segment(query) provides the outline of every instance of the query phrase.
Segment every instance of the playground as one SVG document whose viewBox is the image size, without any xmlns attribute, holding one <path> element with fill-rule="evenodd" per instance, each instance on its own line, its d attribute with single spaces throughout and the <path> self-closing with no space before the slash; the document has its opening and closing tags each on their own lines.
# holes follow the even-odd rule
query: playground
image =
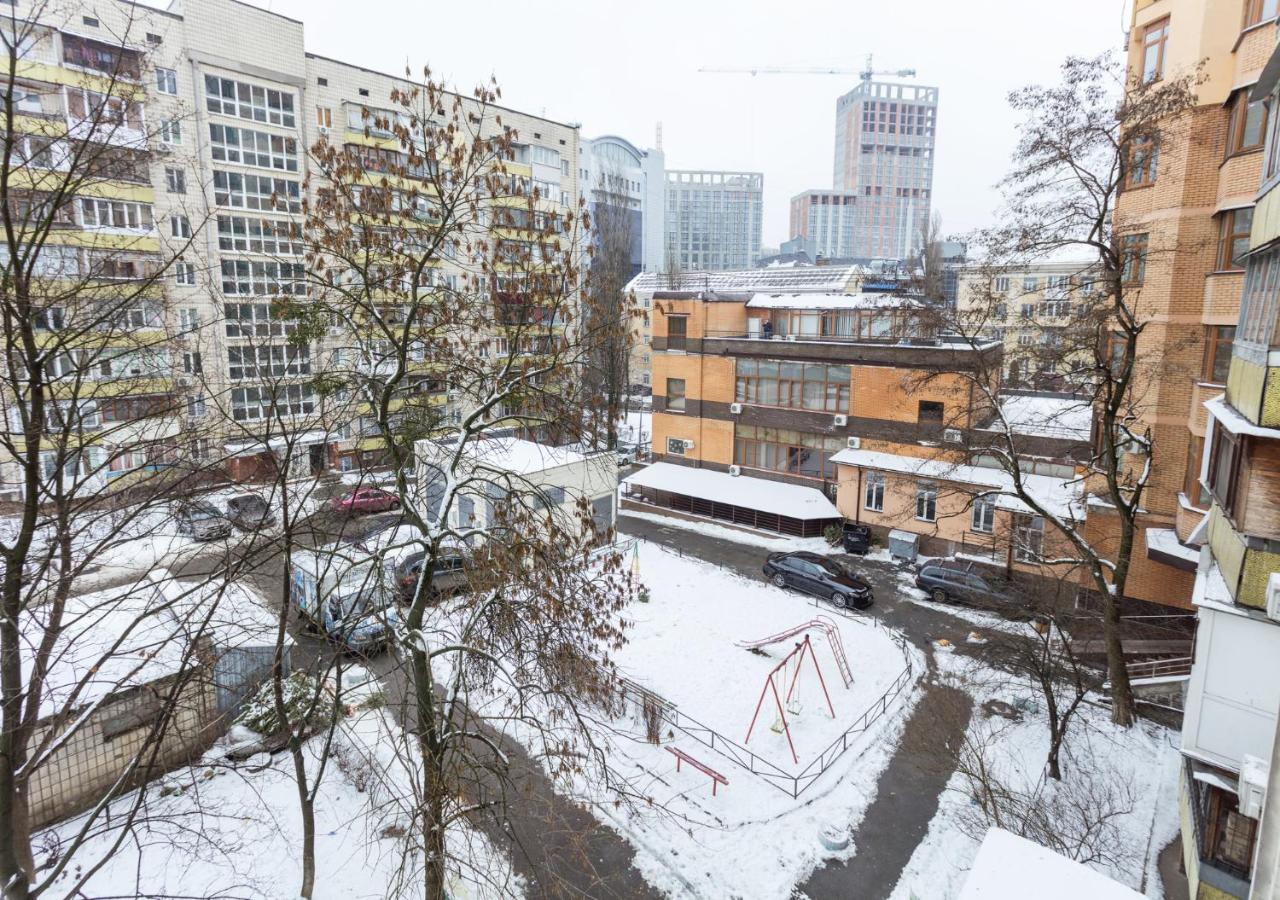
<svg viewBox="0 0 1280 900">
<path fill-rule="evenodd" d="M 762 580 L 754 582 L 648 544 L 640 544 L 638 570 L 649 591 L 649 601 L 629 610 L 634 623 L 627 646 L 617 655 L 619 666 L 628 678 L 674 705 L 693 739 L 673 738 L 680 749 L 725 774 L 726 761 L 696 738 L 705 729 L 733 742 L 761 759 L 757 769 L 799 774 L 843 736 L 863 714 L 903 679 L 905 655 L 892 634 L 864 615 L 844 615 L 801 594 L 776 588 Z"/>
</svg>

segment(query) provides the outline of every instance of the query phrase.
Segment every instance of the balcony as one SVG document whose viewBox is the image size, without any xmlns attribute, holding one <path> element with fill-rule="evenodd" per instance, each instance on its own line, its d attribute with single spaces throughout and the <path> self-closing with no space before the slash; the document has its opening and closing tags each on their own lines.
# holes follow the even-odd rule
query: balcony
<svg viewBox="0 0 1280 900">
<path fill-rule="evenodd" d="M 841 336 L 765 336 L 759 333 L 709 331 L 701 338 L 654 336 L 652 345 L 655 351 L 675 350 L 712 355 L 754 358 L 779 358 L 808 361 L 850 364 L 890 365 L 902 368 L 948 370 L 986 367 L 998 370 L 1004 346 L 996 340 L 976 347 L 962 341 L 949 339 L 945 336 L 930 340 L 872 340 Z"/>
</svg>

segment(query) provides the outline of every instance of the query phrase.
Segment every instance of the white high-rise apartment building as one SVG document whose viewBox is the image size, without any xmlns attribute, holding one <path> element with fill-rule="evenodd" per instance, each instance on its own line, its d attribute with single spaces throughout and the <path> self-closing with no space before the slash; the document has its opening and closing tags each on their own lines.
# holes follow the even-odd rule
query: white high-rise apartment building
<svg viewBox="0 0 1280 900">
<path fill-rule="evenodd" d="M 762 236 L 763 173 L 744 172 L 668 170 L 666 174 L 666 249 L 668 266 L 674 262 L 683 271 L 707 271 L 750 268 L 759 260 Z"/>
<path fill-rule="evenodd" d="M 930 215 L 938 94 L 937 88 L 865 80 L 837 100 L 833 189 L 856 195 L 856 215 L 851 256 L 906 259 L 918 247 L 920 228 Z"/>
<path fill-rule="evenodd" d="M 600 205 L 609 205 L 626 221 L 630 232 L 632 275 L 645 271 L 661 271 L 664 265 L 665 234 L 664 225 L 664 155 L 662 150 L 650 148 L 642 150 L 620 136 L 608 135 L 582 141 L 579 174 L 579 192 L 585 199 L 597 225 L 603 220 L 594 213 Z"/>
<path fill-rule="evenodd" d="M 305 246 L 297 237 L 305 195 L 325 186 L 308 162 L 308 149 L 321 138 L 359 152 L 367 167 L 402 157 L 393 134 L 368 129 L 363 110 L 389 112 L 393 89 L 406 87 L 402 79 L 306 52 L 303 23 L 235 0 L 184 0 L 163 11 L 118 0 L 107 0 L 94 6 L 53 4 L 43 10 L 17 68 L 34 119 L 83 116 L 87 87 L 110 83 L 98 73 L 125 59 L 117 91 L 132 118 L 112 139 L 137 133 L 128 151 L 137 159 L 131 170 L 97 184 L 95 196 L 119 199 L 114 207 L 89 204 L 49 240 L 70 256 L 124 241 L 98 220 L 107 213 L 127 224 L 132 266 L 141 271 L 182 250 L 153 309 L 139 311 L 139 328 L 164 328 L 177 336 L 169 354 L 173 377 L 141 379 L 124 372 L 110 402 L 98 407 L 98 422 L 154 419 L 154 408 L 183 408 L 188 416 L 225 424 L 202 430 L 226 445 L 208 448 L 211 458 L 225 457 L 231 478 L 251 478 L 273 467 L 274 442 L 257 433 L 275 414 L 291 418 L 309 451 L 298 464 L 316 471 L 361 465 L 377 443 L 362 440 L 359 425 L 328 423 L 310 381 L 335 351 L 323 341 L 299 346 L 289 340 L 293 327 L 272 312 L 280 298 L 306 295 Z M 526 195 L 536 187 L 546 210 L 573 210 L 578 201 L 579 135 L 577 127 L 506 109 L 489 110 L 481 127 L 487 135 L 509 126 L 520 135 L 508 170 Z M 95 441 L 92 450 L 110 460 L 106 481 L 137 468 L 157 468 L 165 461 Z M 447 373 L 429 374 L 414 390 L 444 394 Z M 0 491 L 21 489 L 7 462 L 0 459 Z M 275 391 L 261 385 L 258 372 L 297 381 Z"/>
</svg>

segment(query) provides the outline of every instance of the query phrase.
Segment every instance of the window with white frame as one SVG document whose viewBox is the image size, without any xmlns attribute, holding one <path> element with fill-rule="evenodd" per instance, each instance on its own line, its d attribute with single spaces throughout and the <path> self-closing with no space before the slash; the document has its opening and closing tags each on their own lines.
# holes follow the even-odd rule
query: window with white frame
<svg viewBox="0 0 1280 900">
<path fill-rule="evenodd" d="M 187 416 L 194 419 L 203 417 L 207 411 L 206 397 L 201 393 L 186 397 L 187 412 Z"/>
<path fill-rule="evenodd" d="M 219 215 L 217 221 L 219 248 L 224 251 L 250 252 L 272 255 L 288 255 L 301 256 L 304 252 L 298 224 L 285 220 L 262 219 L 254 217 Z"/>
<path fill-rule="evenodd" d="M 159 138 L 162 143 L 172 145 L 178 145 L 182 143 L 182 126 L 180 120 L 176 119 L 164 119 L 160 121 Z"/>
<path fill-rule="evenodd" d="M 1009 276 L 996 276 L 993 281 L 993 291 L 1003 293 L 1008 292 L 1010 284 Z"/>
<path fill-rule="evenodd" d="M 1027 276 L 1023 278 L 1022 285 L 1022 290 L 1025 292 L 1031 292 L 1036 290 L 1038 285 L 1038 281 L 1036 277 L 1032 276 Z"/>
<path fill-rule="evenodd" d="M 882 473 L 869 471 L 866 475 L 864 494 L 864 508 L 873 511 L 883 511 L 886 482 L 886 476 Z"/>
<path fill-rule="evenodd" d="M 215 201 L 217 205 L 256 210 L 297 213 L 301 212 L 301 194 L 299 182 L 287 179 L 215 170 L 213 174 Z"/>
<path fill-rule="evenodd" d="M 1027 514 L 1019 514 L 1015 516 L 1014 529 L 1014 551 L 1015 559 L 1022 562 L 1039 562 L 1043 557 L 1044 521 L 1043 517 Z"/>
<path fill-rule="evenodd" d="M 150 230 L 153 226 L 151 205 L 128 201 L 81 197 L 80 208 L 82 224 L 85 228 L 105 228 L 129 230 Z"/>
<path fill-rule="evenodd" d="M 299 167 L 297 142 L 295 138 L 271 134 L 253 129 L 219 125 L 210 123 L 210 135 L 211 154 L 214 160 L 288 172 L 297 172 Z"/>
<path fill-rule="evenodd" d="M 295 127 L 295 109 L 293 93 L 236 80 L 205 74 L 206 105 L 209 112 L 285 127 Z"/>
<path fill-rule="evenodd" d="M 306 270 L 304 264 L 261 260 L 223 259 L 221 263 L 222 289 L 225 295 L 303 295 L 307 294 L 306 281 Z"/>
<path fill-rule="evenodd" d="M 174 215 L 169 218 L 171 236 L 180 239 L 190 239 L 192 236 L 192 230 L 188 217 L 184 215 Z"/>
<path fill-rule="evenodd" d="M 195 264 L 188 262 L 183 262 L 179 261 L 174 264 L 175 283 L 182 286 L 194 286 L 196 283 L 196 277 Z"/>
<path fill-rule="evenodd" d="M 224 303 L 225 331 L 227 337 L 274 337 L 287 336 L 293 333 L 296 327 L 296 322 L 284 319 L 269 303 Z"/>
<path fill-rule="evenodd" d="M 925 521 L 936 521 L 937 513 L 937 504 L 938 490 L 936 482 L 928 481 L 917 482 L 916 495 L 915 518 Z"/>
<path fill-rule="evenodd" d="M 311 373 L 310 346 L 278 345 L 252 347 L 228 347 L 228 376 L 233 380 L 303 375 Z"/>
<path fill-rule="evenodd" d="M 258 387 L 234 388 L 231 392 L 233 420 L 238 421 L 251 421 L 268 418 L 274 415 L 285 417 L 311 414 L 314 410 L 314 398 L 310 386 L 293 384 L 276 388 Z"/>
<path fill-rule="evenodd" d="M 971 531 L 987 534 L 993 533 L 996 504 L 995 496 L 990 495 L 982 495 L 975 498 L 972 505 Z"/>
<path fill-rule="evenodd" d="M 183 333 L 192 332 L 198 330 L 200 326 L 200 320 L 199 311 L 195 308 L 183 308 L 179 310 L 180 320 L 180 328 Z"/>
<path fill-rule="evenodd" d="M 175 167 L 165 167 L 165 173 L 166 189 L 168 193 L 185 194 L 185 174 L 183 170 Z"/>
<path fill-rule="evenodd" d="M 158 93 L 170 95 L 177 95 L 177 75 L 176 70 L 168 68 L 158 67 L 155 69 L 156 81 L 156 89 Z"/>
</svg>

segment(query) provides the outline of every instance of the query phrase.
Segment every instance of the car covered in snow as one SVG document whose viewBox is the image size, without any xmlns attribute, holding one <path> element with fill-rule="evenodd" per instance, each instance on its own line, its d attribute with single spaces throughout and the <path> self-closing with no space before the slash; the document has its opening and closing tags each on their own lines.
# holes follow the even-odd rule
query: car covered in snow
<svg viewBox="0 0 1280 900">
<path fill-rule="evenodd" d="M 177 529 L 180 534 L 191 536 L 197 540 L 213 540 L 228 537 L 232 531 L 231 521 L 220 510 L 208 503 L 202 502 L 188 502 L 178 506 L 174 512 Z"/>
<path fill-rule="evenodd" d="M 275 524 L 275 517 L 265 499 L 255 494 L 244 494 L 229 498 L 227 502 L 227 519 L 241 529 L 254 530 L 269 527 Z"/>
<path fill-rule="evenodd" d="M 394 588 L 378 560 L 364 550 L 348 546 L 333 545 L 313 551 L 301 551 L 294 554 L 290 585 L 290 600 L 302 618 L 350 651 L 369 656 L 387 644 L 400 622 L 396 609 Z"/>
<path fill-rule="evenodd" d="M 767 558 L 762 570 L 766 578 L 778 587 L 795 589 L 829 601 L 836 605 L 851 609 L 866 609 L 874 602 L 872 590 L 869 584 L 835 561 L 816 553 L 800 551 L 771 553 Z"/>
</svg>

